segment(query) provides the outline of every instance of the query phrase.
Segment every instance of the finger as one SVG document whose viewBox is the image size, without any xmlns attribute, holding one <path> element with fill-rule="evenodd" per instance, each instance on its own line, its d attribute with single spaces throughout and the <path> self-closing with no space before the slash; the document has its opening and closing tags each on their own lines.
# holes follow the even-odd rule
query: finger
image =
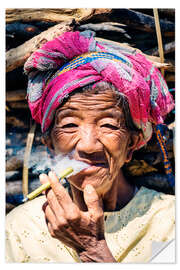
<svg viewBox="0 0 180 270">
<path fill-rule="evenodd" d="M 46 190 L 46 195 L 48 204 L 53 212 L 57 219 L 61 216 L 64 216 L 64 211 L 60 204 L 59 203 L 52 189 L 51 189 L 47 191 Z"/>
<path fill-rule="evenodd" d="M 51 225 L 48 221 L 46 221 L 48 229 L 49 232 L 52 237 L 55 238 L 56 237 Z"/>
<path fill-rule="evenodd" d="M 54 229 L 56 226 L 56 218 L 54 214 L 50 209 L 49 205 L 48 204 L 44 204 L 43 206 L 43 210 L 45 214 L 45 219 L 49 232 L 52 237 L 53 237 L 57 236 L 55 235 L 55 231 Z"/>
<path fill-rule="evenodd" d="M 40 183 L 43 184 L 49 181 L 48 176 L 45 174 L 41 174 L 39 175 Z M 47 192 L 43 191 L 42 190 L 42 194 L 45 194 Z"/>
<path fill-rule="evenodd" d="M 50 171 L 48 175 L 49 177 L 49 181 L 51 185 L 51 187 L 58 201 L 64 209 L 64 206 L 65 208 L 67 204 L 71 204 L 72 202 L 72 200 L 69 194 L 68 193 L 59 181 L 56 175 L 53 171 Z"/>
<path fill-rule="evenodd" d="M 56 217 L 48 204 L 44 207 L 44 209 L 43 210 L 45 214 L 45 217 L 48 222 L 52 224 L 56 224 Z"/>
<path fill-rule="evenodd" d="M 40 174 L 39 177 L 41 184 L 43 184 L 49 181 L 49 179 L 47 175 L 45 174 Z"/>
<path fill-rule="evenodd" d="M 67 220 L 71 223 L 77 223 L 78 220 L 79 222 L 80 216 L 80 211 L 76 204 L 73 202 L 70 196 L 63 186 L 62 187 L 61 183 L 57 182 L 57 178 L 58 179 L 54 172 L 50 171 L 52 172 L 49 172 L 49 180 L 51 184 L 52 190 L 54 193 L 59 204 L 60 204 L 64 211 L 64 214 Z"/>
<path fill-rule="evenodd" d="M 45 213 L 45 210 L 48 204 L 47 200 L 42 206 L 42 209 Z"/>
<path fill-rule="evenodd" d="M 57 218 L 54 214 L 52 210 L 48 204 L 45 209 L 45 217 L 49 224 L 50 222 L 51 226 L 51 227 L 55 235 L 59 235 L 61 233 L 66 229 L 70 226 L 69 225 L 66 219 L 62 216 L 60 216 Z"/>
<path fill-rule="evenodd" d="M 88 210 L 89 213 L 96 218 L 101 218 L 99 217 L 103 216 L 103 210 L 101 204 L 101 200 L 100 200 L 96 191 L 92 185 L 89 184 L 85 186 L 84 191 L 84 199 L 87 206 Z"/>
</svg>

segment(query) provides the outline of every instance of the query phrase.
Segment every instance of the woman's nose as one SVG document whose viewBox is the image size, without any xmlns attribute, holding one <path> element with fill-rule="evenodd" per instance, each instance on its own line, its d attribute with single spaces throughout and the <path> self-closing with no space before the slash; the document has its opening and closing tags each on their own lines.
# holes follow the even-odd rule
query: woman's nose
<svg viewBox="0 0 180 270">
<path fill-rule="evenodd" d="M 99 142 L 98 133 L 96 127 L 92 126 L 83 126 L 85 127 L 81 128 L 80 136 L 80 140 L 79 140 L 77 145 L 77 149 L 79 152 L 83 152 L 87 154 L 90 154 L 98 151 L 102 151 L 102 145 L 100 141 Z"/>
</svg>

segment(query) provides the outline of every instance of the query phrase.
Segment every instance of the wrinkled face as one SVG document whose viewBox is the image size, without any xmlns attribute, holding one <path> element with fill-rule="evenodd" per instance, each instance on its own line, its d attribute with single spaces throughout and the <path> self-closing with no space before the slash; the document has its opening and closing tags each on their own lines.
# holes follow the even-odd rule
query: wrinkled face
<svg viewBox="0 0 180 270">
<path fill-rule="evenodd" d="M 55 154 L 63 153 L 64 154 L 69 153 L 73 151 L 74 159 L 87 162 L 90 166 L 77 175 L 69 178 L 70 183 L 80 190 L 83 190 L 86 184 L 92 184 L 96 189 L 98 193 L 106 193 L 114 181 L 118 176 L 120 169 L 126 160 L 129 142 L 130 140 L 130 135 L 125 126 L 124 116 L 121 109 L 116 105 L 117 101 L 114 94 L 111 90 L 106 90 L 105 92 L 98 94 L 88 94 L 78 93 L 70 97 L 66 103 L 56 111 L 55 123 L 51 133 L 52 144 L 54 148 Z"/>
</svg>

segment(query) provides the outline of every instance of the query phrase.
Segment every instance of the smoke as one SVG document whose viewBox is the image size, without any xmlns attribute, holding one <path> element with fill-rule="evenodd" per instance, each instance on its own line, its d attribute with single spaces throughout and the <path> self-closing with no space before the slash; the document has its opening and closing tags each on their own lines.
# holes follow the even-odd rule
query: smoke
<svg viewBox="0 0 180 270">
<path fill-rule="evenodd" d="M 48 171 L 53 170 L 57 175 L 57 176 L 65 169 L 69 167 L 72 167 L 74 171 L 73 170 L 73 175 L 78 173 L 82 170 L 90 166 L 88 164 L 74 159 L 73 156 L 73 152 L 70 153 L 66 155 L 60 154 L 54 157 L 53 158 L 48 156 L 48 154 L 39 152 L 34 152 L 32 153 L 31 154 L 31 158 L 29 161 L 29 168 L 31 168 L 33 173 L 38 174 L 43 173 L 47 173 Z"/>
</svg>

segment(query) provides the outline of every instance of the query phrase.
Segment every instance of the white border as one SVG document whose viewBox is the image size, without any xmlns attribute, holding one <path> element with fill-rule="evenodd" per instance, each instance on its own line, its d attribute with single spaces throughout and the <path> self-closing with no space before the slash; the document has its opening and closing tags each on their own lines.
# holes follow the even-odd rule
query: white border
<svg viewBox="0 0 180 270">
<path fill-rule="evenodd" d="M 180 14 L 177 0 L 166 1 L 160 0 L 143 1 L 124 1 L 112 0 L 108 1 L 102 0 L 97 1 L 92 0 L 87 2 L 78 0 L 74 1 L 65 1 L 65 4 L 60 1 L 44 1 L 31 0 L 29 3 L 25 1 L 17 1 L 5 0 L 0 5 L 0 66 L 1 64 L 0 73 L 0 92 L 0 136 L 1 140 L 0 149 L 0 159 L 1 163 L 0 170 L 1 173 L 0 182 L 1 187 L 0 192 L 1 205 L 0 210 L 0 234 L 1 244 L 0 259 L 1 269 L 13 267 L 17 266 L 20 269 L 31 269 L 35 264 L 4 264 L 4 216 L 5 202 L 4 198 L 5 190 L 5 127 L 5 65 L 5 26 L 5 18 L 4 14 L 6 8 L 176 8 L 176 74 L 178 74 L 179 51 L 179 38 L 177 34 L 178 32 Z M 77 264 L 66 264 L 68 265 L 60 264 L 53 264 L 53 268 L 66 267 L 71 267 L 79 269 L 86 267 L 87 269 L 98 267 L 118 269 L 122 268 L 123 269 L 144 269 L 144 267 L 151 268 L 151 267 L 155 268 L 164 267 L 162 269 L 177 268 L 179 264 L 178 252 L 179 234 L 178 224 L 176 235 L 176 264 L 146 264 L 146 266 L 143 264 L 105 264 L 101 265 L 93 264 Z M 178 121 L 176 120 L 176 183 L 176 217 L 177 225 L 179 216 L 178 191 L 179 172 L 178 167 L 178 152 L 179 148 L 178 143 L 178 138 L 180 138 Z M 179 117 L 178 107 L 177 105 L 180 100 L 180 93 L 179 80 L 177 75 L 176 88 L 176 119 Z M 45 269 L 49 269 L 50 265 L 48 264 L 40 264 L 39 267 L 43 267 Z"/>
</svg>

